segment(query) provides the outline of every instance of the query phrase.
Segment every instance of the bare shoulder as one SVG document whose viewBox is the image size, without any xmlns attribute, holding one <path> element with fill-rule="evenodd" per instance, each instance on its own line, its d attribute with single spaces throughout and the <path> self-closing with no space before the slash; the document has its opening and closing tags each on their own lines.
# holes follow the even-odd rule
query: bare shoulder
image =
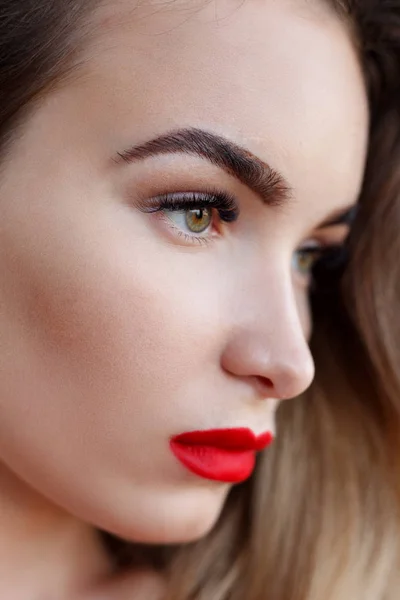
<svg viewBox="0 0 400 600">
<path fill-rule="evenodd" d="M 165 580 L 159 575 L 152 571 L 136 571 L 120 577 L 108 583 L 92 593 L 78 600 L 163 600 L 165 593 Z"/>
</svg>

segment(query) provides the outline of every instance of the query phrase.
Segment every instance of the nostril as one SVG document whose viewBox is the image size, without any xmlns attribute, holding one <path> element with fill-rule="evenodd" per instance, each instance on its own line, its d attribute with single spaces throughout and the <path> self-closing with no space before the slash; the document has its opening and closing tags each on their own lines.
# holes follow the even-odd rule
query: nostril
<svg viewBox="0 0 400 600">
<path fill-rule="evenodd" d="M 272 380 L 266 377 L 262 376 L 256 376 L 257 381 L 259 387 L 263 393 L 268 392 L 274 387 Z"/>
</svg>

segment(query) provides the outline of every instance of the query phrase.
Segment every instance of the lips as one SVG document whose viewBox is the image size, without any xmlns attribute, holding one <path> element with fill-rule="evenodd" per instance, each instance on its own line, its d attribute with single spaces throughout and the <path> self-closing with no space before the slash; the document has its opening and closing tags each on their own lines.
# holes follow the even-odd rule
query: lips
<svg viewBox="0 0 400 600">
<path fill-rule="evenodd" d="M 269 431 L 257 436 L 250 430 L 246 428 L 237 428 L 235 429 L 224 429 L 186 432 L 173 437 L 170 442 L 171 450 L 179 461 L 193 473 L 207 479 L 230 483 L 238 483 L 248 478 L 253 472 L 255 465 L 256 452 L 264 449 L 272 442 L 273 436 Z"/>
</svg>

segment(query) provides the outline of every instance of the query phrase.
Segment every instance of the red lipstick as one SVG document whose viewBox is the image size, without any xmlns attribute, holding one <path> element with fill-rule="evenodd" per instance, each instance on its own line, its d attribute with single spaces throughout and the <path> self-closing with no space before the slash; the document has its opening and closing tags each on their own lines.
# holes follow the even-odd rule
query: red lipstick
<svg viewBox="0 0 400 600">
<path fill-rule="evenodd" d="M 266 432 L 257 437 L 250 429 L 244 428 L 226 429 L 195 431 L 181 434 L 173 437 L 170 442 L 170 446 L 177 459 L 187 468 L 194 473 L 205 478 L 218 481 L 232 483 L 238 483 L 248 478 L 254 470 L 256 452 L 266 448 L 273 440 L 272 433 Z"/>
</svg>

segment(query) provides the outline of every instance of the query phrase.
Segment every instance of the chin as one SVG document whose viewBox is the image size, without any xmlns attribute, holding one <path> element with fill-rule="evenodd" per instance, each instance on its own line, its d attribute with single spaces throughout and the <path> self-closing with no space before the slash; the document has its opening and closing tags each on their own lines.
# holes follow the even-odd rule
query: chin
<svg viewBox="0 0 400 600">
<path fill-rule="evenodd" d="M 114 515 L 105 519 L 97 520 L 99 528 L 128 542 L 150 544 L 174 544 L 195 542 L 206 536 L 216 524 L 220 516 L 228 490 L 225 485 L 223 490 L 197 490 L 197 492 L 164 494 L 160 491 L 142 502 L 133 499 L 129 513 L 122 511 L 118 513 L 118 517 Z"/>
</svg>

